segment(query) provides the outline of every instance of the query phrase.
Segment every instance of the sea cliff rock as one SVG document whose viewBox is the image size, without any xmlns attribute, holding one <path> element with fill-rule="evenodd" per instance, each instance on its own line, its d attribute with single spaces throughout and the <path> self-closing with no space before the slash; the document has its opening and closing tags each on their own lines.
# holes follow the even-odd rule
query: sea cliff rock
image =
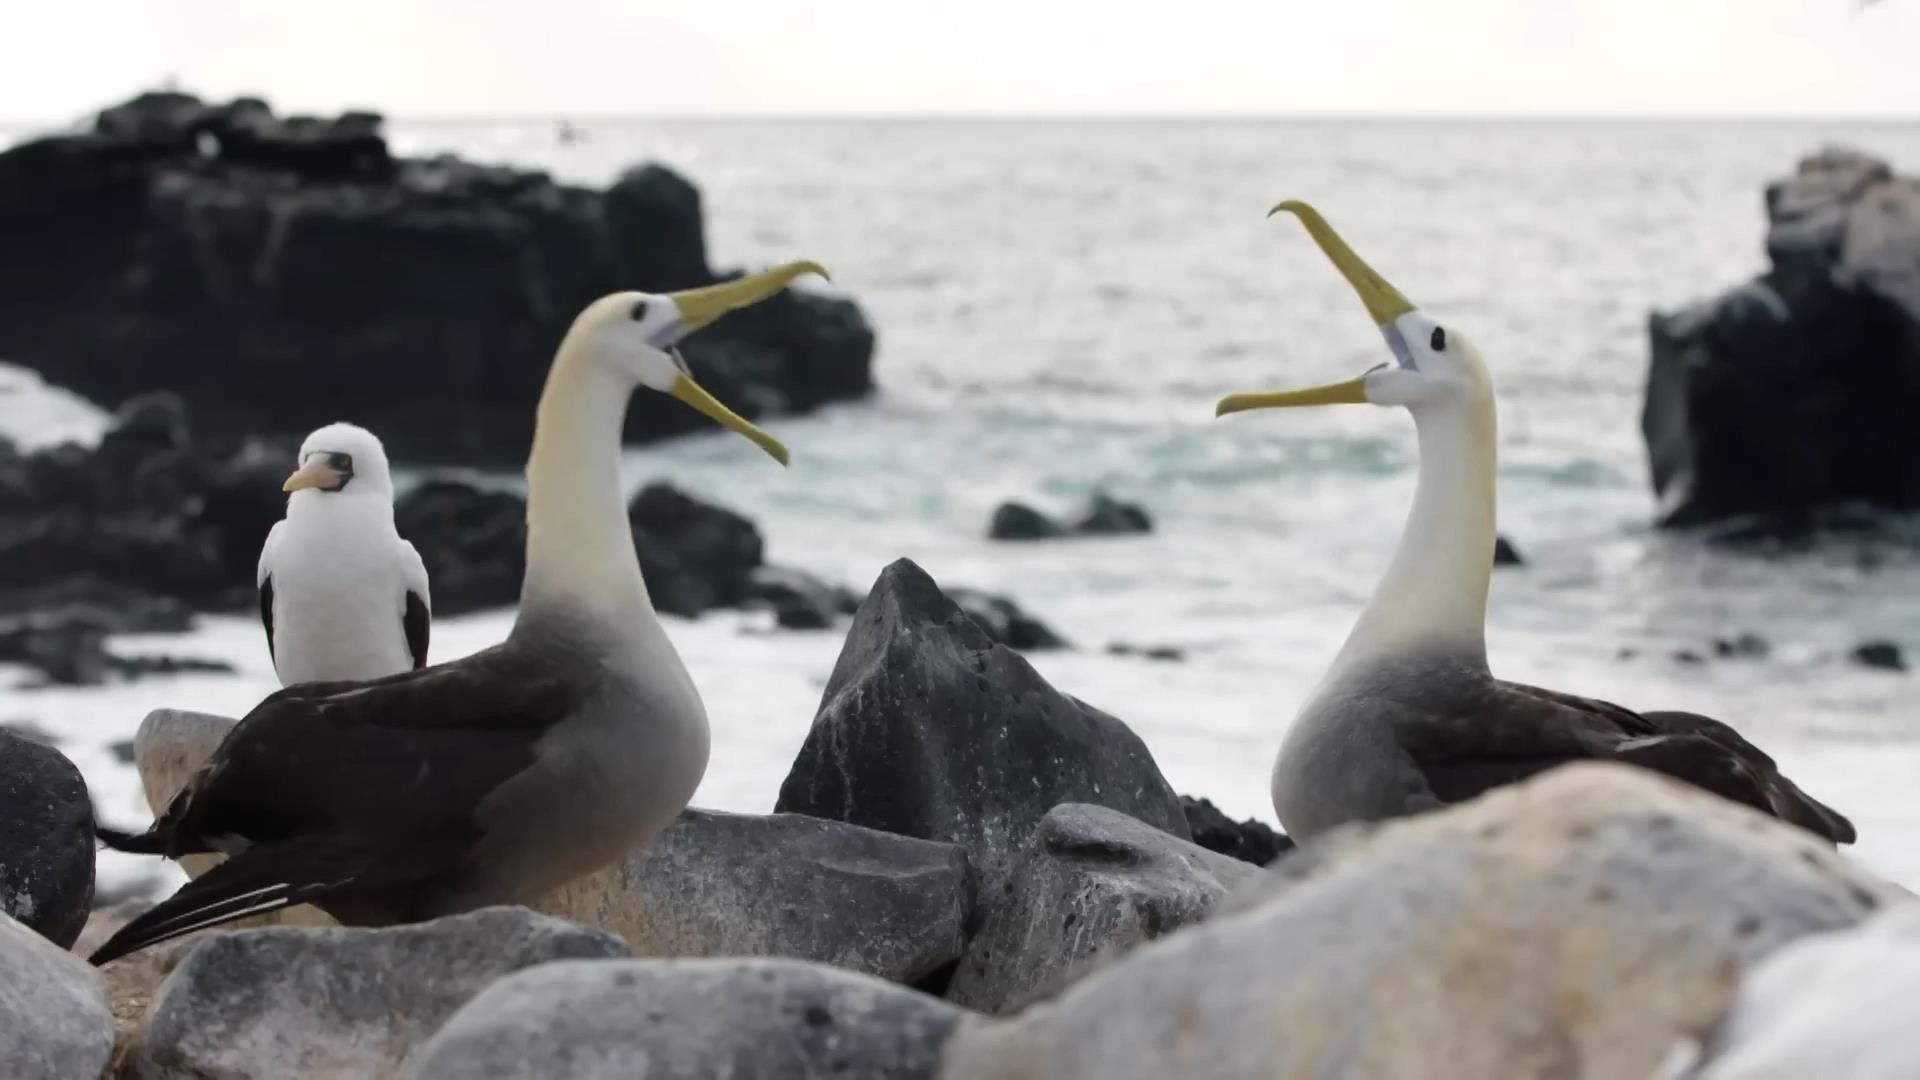
<svg viewBox="0 0 1920 1080">
<path fill-rule="evenodd" d="M 776 810 L 846 821 L 904 835 L 957 843 L 967 848 L 985 896 L 998 889 L 1045 814 L 1063 802 L 1082 802 L 1116 809 L 1185 840 L 1189 835 L 1181 806 L 1143 742 L 1119 720 L 1052 688 L 1017 654 L 992 642 L 919 567 L 904 558 L 885 568 L 856 614 L 815 718 L 776 803 Z"/>
<path fill-rule="evenodd" d="M 94 890 L 94 819 L 87 787 L 77 768 L 58 750 L 0 729 L 0 913 L 65 949 L 75 941 L 87 921 Z"/>
<path fill-rule="evenodd" d="M 1152 518 L 1141 505 L 1116 499 L 1107 492 L 1096 490 L 1087 505 L 1071 523 L 1063 523 L 1024 503 L 1009 501 L 998 506 L 989 521 L 988 534 L 989 539 L 1018 541 L 1048 539 L 1072 536 L 1105 536 L 1146 533 L 1152 531 Z"/>
<path fill-rule="evenodd" d="M 1854 501 L 1899 510 L 1920 506 L 1920 440 L 1912 436 L 1912 418 L 1920 408 L 1920 179 L 1894 177 L 1885 162 L 1854 152 L 1829 148 L 1802 161 L 1794 175 L 1766 189 L 1768 273 L 1713 300 L 1650 318 L 1651 361 L 1642 420 L 1662 525 L 1685 526 L 1749 516 L 1766 528 L 1794 528 L 1820 509 Z"/>
<path fill-rule="evenodd" d="M 658 164 L 631 169 L 603 191 L 557 183 L 544 174 L 441 157 L 415 159 L 393 156 L 375 114 L 354 112 L 330 119 L 276 116 L 257 98 L 212 105 L 182 93 L 147 94 L 101 113 L 89 131 L 34 139 L 0 153 L 0 353 L 94 400 L 110 402 L 163 386 L 181 393 L 205 433 L 235 438 L 258 431 L 299 433 L 344 416 L 379 432 L 397 461 L 515 466 L 524 460 L 536 400 L 553 350 L 577 311 L 600 294 L 622 289 L 665 290 L 706 284 L 729 275 L 709 268 L 699 192 L 685 179 Z M 744 416 L 794 412 L 870 392 L 874 333 L 854 303 L 821 293 L 790 291 L 695 336 L 684 346 L 692 371 Z M 705 422 L 662 395 L 641 395 L 630 410 L 627 433 L 634 442 L 694 430 Z"/>
<path fill-rule="evenodd" d="M 0 1072 L 10 1080 L 94 1080 L 107 1064 L 114 1044 L 114 1025 L 102 977 L 86 963 L 0 911 Z"/>
<path fill-rule="evenodd" d="M 1416 1076 L 1640 1079 L 1652 1075 L 1671 1045 L 1710 1026 L 1730 1004 L 1743 975 L 1789 941 L 1856 924 L 1884 906 L 1914 902 L 1911 895 L 1866 873 L 1804 831 L 1641 769 L 1579 763 L 1443 811 L 1375 826 L 1350 826 L 1317 839 L 1226 900 L 1205 922 L 1144 945 L 1061 993 L 1006 1020 L 963 1027 L 948 1046 L 943 1080 L 1044 1076 L 1060 1080 L 1324 1076 L 1366 1080 Z"/>
<path fill-rule="evenodd" d="M 753 1080 L 843 1077 L 864 1080 L 935 1080 L 942 1047 L 966 1015 L 960 1009 L 927 995 L 831 967 L 776 959 L 556 962 L 498 982 L 461 1009 L 419 1053 L 416 1080 L 616 1080 L 712 1077 Z"/>
<path fill-rule="evenodd" d="M 407 1076 L 407 1056 L 473 996 L 511 972 L 555 961 L 626 957 L 628 949 L 611 934 L 541 916 L 521 908 L 495 907 L 409 926 L 381 929 L 308 929 L 281 927 L 211 935 L 188 950 L 161 985 L 128 1054 L 135 1075 L 146 1077 L 352 1077 L 379 1080 Z"/>
</svg>

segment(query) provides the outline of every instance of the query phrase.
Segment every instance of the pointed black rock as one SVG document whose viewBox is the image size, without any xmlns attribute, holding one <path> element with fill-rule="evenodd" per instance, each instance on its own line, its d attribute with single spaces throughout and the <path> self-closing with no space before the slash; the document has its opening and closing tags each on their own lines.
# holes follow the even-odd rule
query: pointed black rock
<svg viewBox="0 0 1920 1080">
<path fill-rule="evenodd" d="M 969 849 L 983 892 L 1002 886 L 1013 861 L 1047 813 L 1062 802 L 1106 806 L 1186 840 L 1190 835 L 1179 798 L 1164 779 L 1145 745 L 1123 722 L 1052 688 L 1017 653 L 996 644 L 913 562 L 902 559 L 886 567 L 857 612 L 813 724 L 780 794 L 775 810 L 840 820 L 895 833 L 962 844 Z"/>
<path fill-rule="evenodd" d="M 88 790 L 78 769 L 58 750 L 0 730 L 0 911 L 64 949 L 72 946 L 89 916 L 94 887 L 94 819 Z"/>
</svg>

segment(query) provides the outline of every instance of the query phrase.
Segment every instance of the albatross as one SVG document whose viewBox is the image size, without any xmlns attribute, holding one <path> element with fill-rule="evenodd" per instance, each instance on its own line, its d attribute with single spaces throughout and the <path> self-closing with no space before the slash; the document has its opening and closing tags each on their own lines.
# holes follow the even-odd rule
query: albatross
<svg viewBox="0 0 1920 1080">
<path fill-rule="evenodd" d="M 428 576 L 417 550 L 395 530 L 392 480 L 382 444 L 371 432 L 350 423 L 334 423 L 313 431 L 300 446 L 297 468 L 282 485 L 288 496 L 286 516 L 269 533 L 256 568 L 260 610 L 271 661 L 283 686 L 304 682 L 368 680 L 425 667 L 429 645 L 431 614 Z"/>
<path fill-rule="evenodd" d="M 90 958 L 95 965 L 212 925 L 297 904 L 314 904 L 345 925 L 378 926 L 417 921 L 494 904 L 528 902 L 648 841 L 683 809 L 703 778 L 710 735 L 703 703 L 650 602 L 627 517 L 621 475 L 621 431 L 629 395 L 639 386 L 670 394 L 787 464 L 786 447 L 715 399 L 694 381 L 675 344 L 726 313 L 769 298 L 804 273 L 826 273 L 816 263 L 795 261 L 754 276 L 672 294 L 617 293 L 594 301 L 576 318 L 557 349 L 539 402 L 528 472 L 526 569 L 518 614 L 506 642 L 455 661 L 374 680 L 296 684 L 270 695 L 240 721 L 150 828 L 136 835 L 100 829 L 102 840 L 118 850 L 168 856 L 221 851 L 229 857 L 123 927 Z"/>
<path fill-rule="evenodd" d="M 1604 701 L 1498 679 L 1488 669 L 1484 627 L 1495 543 L 1496 419 L 1493 385 L 1479 352 L 1462 333 L 1424 314 L 1362 260 L 1310 205 L 1290 199 L 1272 210 L 1294 214 L 1360 298 L 1385 339 L 1391 359 L 1353 379 L 1305 390 L 1230 395 L 1217 403 L 1216 416 L 1267 408 L 1370 403 L 1408 409 L 1418 432 L 1419 470 L 1414 503 L 1392 562 L 1331 665 L 1287 733 L 1271 778 L 1274 809 L 1289 834 L 1304 839 L 1348 821 L 1390 819 L 1473 798 L 1485 791 L 1578 759 L 1608 760 L 1646 767 L 1778 817 L 1834 842 L 1853 842 L 1856 833 L 1848 819 L 1801 791 L 1770 758 L 1723 722 L 1685 711 L 1638 712 Z"/>
</svg>

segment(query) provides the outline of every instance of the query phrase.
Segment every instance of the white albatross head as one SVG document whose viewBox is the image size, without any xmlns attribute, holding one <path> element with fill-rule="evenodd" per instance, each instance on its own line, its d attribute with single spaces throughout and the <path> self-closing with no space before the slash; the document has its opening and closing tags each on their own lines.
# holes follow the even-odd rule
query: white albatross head
<svg viewBox="0 0 1920 1080">
<path fill-rule="evenodd" d="M 394 491 L 388 461 L 381 441 L 369 431 L 351 423 L 337 422 L 315 430 L 303 442 L 298 453 L 298 468 L 284 481 L 283 490 L 294 498 L 316 498 L 339 495 L 376 497 L 391 501 Z"/>
<path fill-rule="evenodd" d="M 1479 352 L 1465 336 L 1425 315 L 1368 265 L 1344 241 L 1317 211 L 1303 201 L 1289 200 L 1276 205 L 1269 213 L 1294 213 L 1360 297 L 1385 339 L 1393 358 L 1355 378 L 1337 383 L 1294 391 L 1233 394 L 1219 401 L 1215 416 L 1254 409 L 1364 403 L 1406 407 L 1417 416 L 1432 409 L 1491 405 L 1493 384 Z"/>
<path fill-rule="evenodd" d="M 732 311 L 756 304 L 779 293 L 794 279 L 811 272 L 826 278 L 828 272 L 817 263 L 797 260 L 754 275 L 699 288 L 665 294 L 622 292 L 599 298 L 582 311 L 569 330 L 566 343 L 573 354 L 615 377 L 628 390 L 640 385 L 678 398 L 727 429 L 748 438 L 783 465 L 789 464 L 789 453 L 780 442 L 718 401 L 694 380 L 676 346 L 681 340 Z"/>
</svg>

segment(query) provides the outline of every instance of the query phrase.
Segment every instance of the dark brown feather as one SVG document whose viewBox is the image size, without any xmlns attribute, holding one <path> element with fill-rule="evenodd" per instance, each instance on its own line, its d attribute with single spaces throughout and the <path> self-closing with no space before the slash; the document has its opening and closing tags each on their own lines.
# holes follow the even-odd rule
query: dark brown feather
<svg viewBox="0 0 1920 1080">
<path fill-rule="evenodd" d="M 274 655 L 274 628 L 273 611 L 274 591 L 271 574 L 262 579 L 259 588 L 259 605 L 260 615 L 267 639 L 270 661 L 276 659 Z"/>
<path fill-rule="evenodd" d="M 427 666 L 431 627 L 431 615 L 428 606 L 419 593 L 409 590 L 406 595 L 405 612 L 403 618 L 403 625 L 415 671 Z"/>
</svg>

